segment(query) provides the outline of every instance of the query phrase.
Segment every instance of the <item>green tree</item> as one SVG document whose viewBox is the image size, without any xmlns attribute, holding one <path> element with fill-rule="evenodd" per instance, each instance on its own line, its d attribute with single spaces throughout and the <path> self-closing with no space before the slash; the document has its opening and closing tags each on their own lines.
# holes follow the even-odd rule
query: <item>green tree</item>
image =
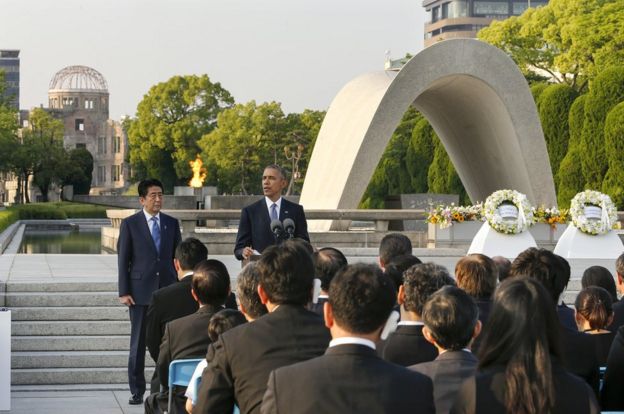
<svg viewBox="0 0 624 414">
<path fill-rule="evenodd" d="M 624 66 L 607 68 L 598 75 L 592 83 L 585 105 L 585 110 L 581 142 L 582 149 L 581 160 L 586 187 L 592 189 L 600 189 L 608 167 L 605 149 L 604 124 L 607 114 L 615 105 L 624 100 Z"/>
<path fill-rule="evenodd" d="M 129 160 L 135 174 L 134 179 L 142 179 L 151 176 L 160 178 L 168 192 L 175 183 L 186 183 L 192 174 L 188 164 L 200 151 L 196 141 L 215 128 L 218 114 L 235 103 L 229 92 L 218 83 L 212 83 L 207 75 L 190 75 L 188 76 L 174 76 L 167 81 L 153 86 L 138 105 L 136 118 L 128 122 Z"/>
<path fill-rule="evenodd" d="M 624 101 L 617 105 L 608 113 L 605 123 L 605 131 L 606 150 L 608 161 L 608 170 L 605 176 L 602 186 L 602 191 L 610 196 L 615 205 L 620 208 L 624 207 Z"/>
<path fill-rule="evenodd" d="M 568 119 L 569 131 L 570 136 L 567 153 L 560 163 L 555 179 L 558 185 L 557 198 L 559 207 L 569 207 L 571 199 L 579 192 L 583 190 L 585 185 L 585 181 L 583 176 L 581 162 L 581 139 L 587 94 L 578 97 L 570 107 Z"/>
<path fill-rule="evenodd" d="M 544 82 L 538 82 L 531 85 L 530 88 L 531 93 L 536 104 L 537 106 L 538 104 L 539 98 L 544 91 L 549 85 L 548 83 Z"/>
<path fill-rule="evenodd" d="M 427 179 L 429 167 L 433 161 L 434 149 L 434 141 L 437 137 L 430 124 L 426 119 L 421 117 L 417 122 L 412 134 L 406 154 L 406 164 L 407 170 L 411 179 L 411 186 L 416 193 L 426 193 L 428 190 L 428 184 Z"/>
<path fill-rule="evenodd" d="M 68 164 L 63 177 L 62 178 L 62 185 L 72 185 L 74 194 L 79 195 L 84 195 L 89 194 L 92 180 L 93 162 L 93 157 L 89 151 L 84 148 L 75 148 L 68 152 Z"/>
<path fill-rule="evenodd" d="M 574 89 L 565 84 L 554 84 L 549 86 L 543 91 L 538 100 L 538 108 L 551 166 L 553 174 L 557 173 L 561 161 L 567 153 L 569 137 L 569 128 L 568 124 L 569 110 L 578 94 Z"/>
</svg>

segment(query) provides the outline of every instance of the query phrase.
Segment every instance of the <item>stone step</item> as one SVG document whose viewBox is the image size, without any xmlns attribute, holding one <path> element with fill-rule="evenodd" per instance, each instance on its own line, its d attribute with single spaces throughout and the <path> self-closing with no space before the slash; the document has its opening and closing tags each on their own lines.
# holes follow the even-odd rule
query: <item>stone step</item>
<svg viewBox="0 0 624 414">
<path fill-rule="evenodd" d="M 129 335 L 130 331 L 130 321 L 14 321 L 11 325 L 12 336 L 50 336 L 48 335 L 61 336 L 67 335 L 71 336 L 92 335 Z"/>
<path fill-rule="evenodd" d="M 25 282 L 8 282 L 6 286 L 7 292 L 90 292 L 117 292 L 118 286 L 116 281 L 91 281 L 89 282 L 43 282 L 39 283 Z"/>
<path fill-rule="evenodd" d="M 54 384 L 96 384 L 100 383 L 113 384 L 127 384 L 128 380 L 128 372 L 127 367 L 122 367 L 118 368 L 72 368 L 74 369 L 62 368 L 32 369 L 11 369 L 11 383 L 15 385 L 31 385 Z M 145 368 L 145 379 L 149 382 L 153 372 L 153 368 Z"/>
<path fill-rule="evenodd" d="M 53 321 L 94 320 L 129 321 L 128 308 L 124 306 L 113 306 L 111 307 L 17 307 L 11 309 L 12 321 Z"/>
<path fill-rule="evenodd" d="M 58 368 L 68 368 L 127 367 L 129 354 L 127 350 L 120 351 L 63 351 L 43 352 L 39 351 L 35 352 L 11 352 L 11 367 L 14 369 L 35 369 Z M 154 362 L 148 354 L 145 359 L 146 366 L 154 366 Z"/>
<path fill-rule="evenodd" d="M 10 308 L 15 307 L 69 307 L 73 306 L 77 307 L 90 306 L 88 307 L 107 306 L 122 306 L 119 302 L 117 292 L 48 292 L 44 293 L 38 292 L 8 292 L 5 297 L 5 306 Z"/>
<path fill-rule="evenodd" d="M 13 352 L 28 351 L 90 351 L 123 350 L 128 352 L 130 341 L 129 335 L 101 335 L 96 336 L 92 335 L 70 336 L 19 336 L 13 335 L 11 339 L 11 347 Z"/>
<path fill-rule="evenodd" d="M 68 392 L 77 391 L 81 392 L 88 391 L 128 391 L 128 384 L 124 383 L 110 384 L 98 383 L 96 384 L 49 384 L 27 385 L 19 385 L 11 384 L 11 392 L 35 392 L 39 393 L 44 392 Z"/>
</svg>

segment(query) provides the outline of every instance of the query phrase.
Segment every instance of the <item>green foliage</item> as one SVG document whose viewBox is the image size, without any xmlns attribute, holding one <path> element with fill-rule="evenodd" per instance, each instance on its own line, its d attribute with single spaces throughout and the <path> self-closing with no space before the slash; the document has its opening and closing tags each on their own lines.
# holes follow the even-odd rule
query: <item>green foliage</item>
<svg viewBox="0 0 624 414">
<path fill-rule="evenodd" d="M 569 137 L 568 117 L 570 108 L 578 95 L 576 91 L 568 85 L 562 84 L 554 84 L 547 87 L 538 98 L 538 108 L 550 161 L 551 169 L 554 175 L 559 170 L 559 166 L 561 161 L 567 153 Z"/>
<path fill-rule="evenodd" d="M 608 170 L 602 184 L 602 191 L 610 196 L 615 205 L 620 208 L 624 207 L 624 101 L 617 105 L 608 113 L 605 123 L 605 131 L 606 150 L 608 161 Z"/>
<path fill-rule="evenodd" d="M 64 185 L 72 185 L 73 187 L 74 194 L 79 195 L 85 195 L 89 193 L 92 180 L 93 162 L 93 158 L 90 152 L 84 148 L 77 148 L 71 150 L 68 155 L 68 165 L 63 178 Z"/>
<path fill-rule="evenodd" d="M 592 83 L 585 105 L 585 113 L 581 138 L 581 162 L 586 188 L 597 189 L 601 188 L 603 179 L 608 167 L 605 149 L 604 124 L 607 114 L 615 105 L 624 100 L 624 66 L 608 68 L 600 73 Z"/>
<path fill-rule="evenodd" d="M 574 102 L 570 108 L 568 119 L 569 131 L 570 136 L 567 153 L 560 163 L 555 179 L 558 185 L 558 190 L 557 194 L 559 207 L 569 207 L 571 199 L 579 192 L 583 190 L 585 182 L 582 171 L 581 162 L 581 137 L 585 112 L 585 103 L 587 99 L 587 95 L 580 95 Z"/>
<path fill-rule="evenodd" d="M 4 231 L 5 229 L 18 220 L 19 220 L 19 216 L 17 211 L 10 209 L 6 209 L 4 210 L 0 210 L 0 232 Z"/>
<path fill-rule="evenodd" d="M 35 203 L 12 206 L 3 211 L 0 211 L 0 229 L 2 224 L 2 217 L 7 217 L 8 225 L 17 220 L 38 219 L 56 219 L 61 220 L 69 218 L 106 218 L 106 210 L 111 208 L 103 206 L 68 202 L 59 202 L 49 203 Z"/>
<path fill-rule="evenodd" d="M 229 92 L 218 83 L 212 83 L 207 75 L 190 75 L 188 76 L 174 76 L 167 81 L 153 86 L 138 105 L 136 118 L 126 123 L 129 143 L 129 159 L 135 175 L 134 179 L 143 179 L 149 176 L 159 178 L 169 193 L 172 189 L 175 183 L 186 183 L 192 175 L 189 164 L 199 152 L 197 141 L 215 128 L 218 114 L 235 103 Z"/>
<path fill-rule="evenodd" d="M 417 122 L 411 137 L 405 158 L 407 170 L 411 178 L 411 185 L 415 193 L 426 193 L 428 190 L 428 184 L 427 179 L 429 167 L 433 159 L 434 145 L 435 133 L 427 120 L 421 117 Z"/>
<path fill-rule="evenodd" d="M 535 83 L 530 86 L 530 90 L 535 102 L 537 106 L 538 104 L 539 98 L 540 96 L 549 85 L 548 83 L 544 82 L 537 82 L 539 83 Z"/>
</svg>

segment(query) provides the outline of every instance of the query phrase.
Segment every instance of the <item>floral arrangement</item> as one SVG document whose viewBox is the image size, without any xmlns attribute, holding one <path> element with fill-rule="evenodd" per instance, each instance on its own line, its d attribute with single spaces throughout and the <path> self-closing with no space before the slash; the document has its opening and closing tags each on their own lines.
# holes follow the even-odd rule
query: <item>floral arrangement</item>
<svg viewBox="0 0 624 414">
<path fill-rule="evenodd" d="M 618 227 L 617 216 L 617 211 L 615 206 L 608 195 L 592 190 L 586 190 L 575 195 L 571 202 L 570 213 L 573 225 L 583 232 L 592 235 L 597 235 L 606 233 L 612 229 Z M 592 219 L 585 216 L 585 206 L 593 206 L 601 208 L 601 219 Z"/>
<path fill-rule="evenodd" d="M 526 195 L 513 190 L 504 189 L 494 192 L 487 198 L 483 208 L 483 214 L 486 220 L 493 229 L 501 233 L 510 234 L 517 234 L 526 230 L 535 223 L 534 210 L 528 201 Z M 512 204 L 517 208 L 518 212 L 517 217 L 511 220 L 502 217 L 499 211 L 499 207 L 503 204 Z"/>
<path fill-rule="evenodd" d="M 481 203 L 471 206 L 455 206 L 453 202 L 450 206 L 446 206 L 440 205 L 431 209 L 427 218 L 427 223 L 439 224 L 442 229 L 452 226 L 453 222 L 474 221 L 479 221 L 483 220 L 482 211 L 482 205 Z"/>
<path fill-rule="evenodd" d="M 544 206 L 540 206 L 533 209 L 533 214 L 537 223 L 549 224 L 552 228 L 556 228 L 557 224 L 566 224 L 569 220 L 569 210 L 565 209 L 558 209 L 557 207 L 547 208 Z"/>
</svg>

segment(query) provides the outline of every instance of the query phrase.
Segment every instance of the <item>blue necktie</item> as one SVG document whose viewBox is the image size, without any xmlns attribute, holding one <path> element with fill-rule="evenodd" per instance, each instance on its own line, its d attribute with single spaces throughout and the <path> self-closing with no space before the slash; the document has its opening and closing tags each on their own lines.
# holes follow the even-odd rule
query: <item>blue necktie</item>
<svg viewBox="0 0 624 414">
<path fill-rule="evenodd" d="M 161 234 L 157 216 L 155 216 L 151 218 L 152 224 L 151 235 L 158 253 L 160 250 L 160 248 Z"/>
<path fill-rule="evenodd" d="M 274 202 L 271 206 L 271 218 L 272 220 L 276 220 L 278 219 L 277 210 L 277 204 L 275 203 Z"/>
</svg>

